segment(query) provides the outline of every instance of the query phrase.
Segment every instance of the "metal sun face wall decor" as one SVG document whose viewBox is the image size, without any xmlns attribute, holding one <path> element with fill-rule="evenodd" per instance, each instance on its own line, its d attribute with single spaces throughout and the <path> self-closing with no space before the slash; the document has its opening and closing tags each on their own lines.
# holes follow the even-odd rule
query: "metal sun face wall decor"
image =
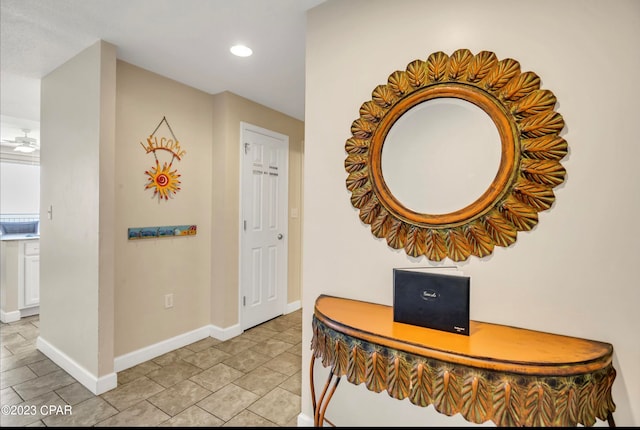
<svg viewBox="0 0 640 430">
<path fill-rule="evenodd" d="M 180 160 L 187 152 L 181 148 L 180 143 L 174 134 L 167 120 L 165 116 L 147 139 L 146 146 L 143 142 L 139 142 L 147 154 L 152 153 L 155 160 L 155 166 L 145 172 L 147 179 L 147 183 L 144 189 L 153 189 L 153 193 L 152 198 L 157 197 L 159 201 L 166 200 L 173 197 L 180 189 L 181 182 L 179 179 L 181 175 L 177 173 L 177 169 L 171 170 L 174 160 Z M 165 124 L 172 138 L 161 137 L 159 138 L 156 134 L 163 124 Z M 172 157 L 167 161 L 163 160 L 161 168 L 159 156 L 159 151 L 163 154 L 169 153 Z"/>
<path fill-rule="evenodd" d="M 566 172 L 560 161 L 567 153 L 568 143 L 558 134 L 564 129 L 564 119 L 555 110 L 556 98 L 551 91 L 540 88 L 540 78 L 533 72 L 521 72 L 519 62 L 509 58 L 498 60 L 494 52 L 482 51 L 474 55 L 467 49 L 459 49 L 449 56 L 442 52 L 431 53 L 426 61 L 415 60 L 407 65 L 406 70 L 392 72 L 386 84 L 377 86 L 372 93 L 372 99 L 361 105 L 358 118 L 351 124 L 351 135 L 344 146 L 347 154 L 344 165 L 347 172 L 346 187 L 351 192 L 351 204 L 359 210 L 359 218 L 370 227 L 374 237 L 386 239 L 388 246 L 405 251 L 410 257 L 424 256 L 431 261 L 440 261 L 447 257 L 454 261 L 464 261 L 471 256 L 484 257 L 491 254 L 495 246 L 507 247 L 516 241 L 517 231 L 530 231 L 538 222 L 538 212 L 549 209 L 555 200 L 553 189 L 564 182 Z M 463 100 L 480 107 L 495 123 L 501 142 L 501 152 L 498 170 L 488 189 L 469 205 L 449 213 L 437 214 L 421 213 L 411 209 L 391 192 L 382 173 L 382 149 L 391 128 L 402 115 L 419 104 L 438 98 L 453 98 Z"/>
</svg>

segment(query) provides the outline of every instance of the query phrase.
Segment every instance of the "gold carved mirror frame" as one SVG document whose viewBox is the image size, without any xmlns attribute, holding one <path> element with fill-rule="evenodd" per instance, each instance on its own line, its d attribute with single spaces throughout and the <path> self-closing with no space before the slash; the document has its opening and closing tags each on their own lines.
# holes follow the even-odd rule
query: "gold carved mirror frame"
<svg viewBox="0 0 640 430">
<path fill-rule="evenodd" d="M 495 246 L 507 247 L 516 241 L 517 231 L 530 231 L 538 223 L 538 212 L 549 209 L 555 200 L 553 189 L 564 182 L 566 172 L 560 161 L 567 153 L 567 143 L 559 134 L 564 127 L 564 119 L 555 110 L 556 98 L 551 91 L 540 88 L 540 78 L 533 72 L 521 72 L 519 62 L 509 58 L 498 60 L 494 52 L 482 51 L 475 56 L 467 49 L 459 49 L 450 56 L 442 52 L 432 53 L 426 61 L 415 60 L 407 65 L 406 70 L 391 73 L 386 84 L 377 86 L 372 93 L 372 99 L 363 103 L 359 110 L 360 116 L 351 125 L 352 136 L 346 142 L 345 168 L 348 173 L 345 186 L 351 193 L 351 203 L 359 212 L 360 219 L 371 226 L 372 234 L 378 238 L 385 238 L 389 247 L 403 250 L 412 257 L 424 256 L 431 261 L 440 261 L 447 257 L 454 261 L 464 261 L 472 255 L 482 258 L 491 254 Z M 382 149 L 390 129 L 403 114 L 419 104 L 436 98 L 457 98 L 474 104 L 487 113 L 497 127 L 501 142 L 501 157 L 497 174 L 488 188 L 479 198 L 467 206 L 453 212 L 442 214 L 419 213 L 408 208 L 391 193 L 382 174 Z"/>
</svg>

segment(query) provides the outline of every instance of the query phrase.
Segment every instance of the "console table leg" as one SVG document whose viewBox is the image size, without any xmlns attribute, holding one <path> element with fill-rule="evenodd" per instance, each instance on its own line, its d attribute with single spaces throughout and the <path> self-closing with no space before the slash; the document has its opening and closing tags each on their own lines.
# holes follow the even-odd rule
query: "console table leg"
<svg viewBox="0 0 640 430">
<path fill-rule="evenodd" d="M 323 389 L 321 394 L 317 402 L 314 413 L 314 426 L 318 427 L 322 426 L 323 422 L 321 419 L 321 410 L 323 410 L 323 404 L 325 395 L 333 377 L 333 371 L 330 371 L 329 375 Z"/>
<path fill-rule="evenodd" d="M 314 423 L 315 425 L 316 405 L 315 387 L 314 380 L 314 371 L 315 355 L 311 355 L 310 368 L 310 384 L 311 394 L 312 404 L 314 416 Z"/>
<path fill-rule="evenodd" d="M 319 399 L 316 402 L 316 397 L 314 381 L 314 370 L 315 356 L 312 355 L 310 366 L 310 383 L 312 402 L 314 417 L 314 426 L 317 427 L 323 426 L 325 420 L 331 425 L 335 427 L 335 425 L 325 418 L 324 415 L 329 402 L 335 391 L 340 380 L 339 375 L 336 379 L 331 390 L 330 391 L 328 396 L 325 401 L 325 397 L 334 375 L 332 369 L 330 372 Z"/>
<path fill-rule="evenodd" d="M 336 378 L 332 388 L 328 396 L 321 409 L 319 417 L 319 421 L 320 425 L 323 425 L 326 420 L 330 425 L 335 427 L 336 426 L 324 417 L 326 410 L 327 407 L 340 381 L 341 377 L 336 377 Z"/>
</svg>

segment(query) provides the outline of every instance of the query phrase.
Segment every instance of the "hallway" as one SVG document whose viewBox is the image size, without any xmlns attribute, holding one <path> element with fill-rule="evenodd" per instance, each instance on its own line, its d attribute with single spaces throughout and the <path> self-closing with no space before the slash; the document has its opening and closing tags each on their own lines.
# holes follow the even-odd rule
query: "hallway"
<svg viewBox="0 0 640 430">
<path fill-rule="evenodd" d="M 0 401 L 2 408 L 0 426 L 172 426 L 295 427 L 300 410 L 301 374 L 301 322 L 302 310 L 298 310 L 261 324 L 232 339 L 221 341 L 209 337 L 118 373 L 118 387 L 99 396 L 94 395 L 35 348 L 38 332 L 39 316 L 24 318 L 14 323 L 0 325 Z M 45 406 L 59 405 L 58 414 L 46 412 Z M 31 414 L 13 415 L 4 412 L 15 412 L 25 410 Z"/>
</svg>

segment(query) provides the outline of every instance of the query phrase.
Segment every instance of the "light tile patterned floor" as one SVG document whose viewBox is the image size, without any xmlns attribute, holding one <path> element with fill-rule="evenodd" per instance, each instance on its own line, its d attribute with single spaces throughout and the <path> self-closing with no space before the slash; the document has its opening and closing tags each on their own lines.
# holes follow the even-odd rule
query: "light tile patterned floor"
<svg viewBox="0 0 640 430">
<path fill-rule="evenodd" d="M 217 427 L 222 426 L 245 427 L 295 427 L 300 410 L 301 372 L 301 311 L 297 310 L 255 327 L 232 339 L 223 342 L 212 338 L 207 338 L 118 373 L 118 387 L 99 396 L 93 394 L 35 348 L 39 322 L 37 315 L 9 324 L 0 324 L 0 405 L 5 406 L 28 406 L 33 414 L 20 416 L 0 414 L 0 426 L 76 426 L 87 427 L 144 426 Z M 42 405 L 64 408 L 70 406 L 72 414 L 42 414 Z"/>
</svg>

